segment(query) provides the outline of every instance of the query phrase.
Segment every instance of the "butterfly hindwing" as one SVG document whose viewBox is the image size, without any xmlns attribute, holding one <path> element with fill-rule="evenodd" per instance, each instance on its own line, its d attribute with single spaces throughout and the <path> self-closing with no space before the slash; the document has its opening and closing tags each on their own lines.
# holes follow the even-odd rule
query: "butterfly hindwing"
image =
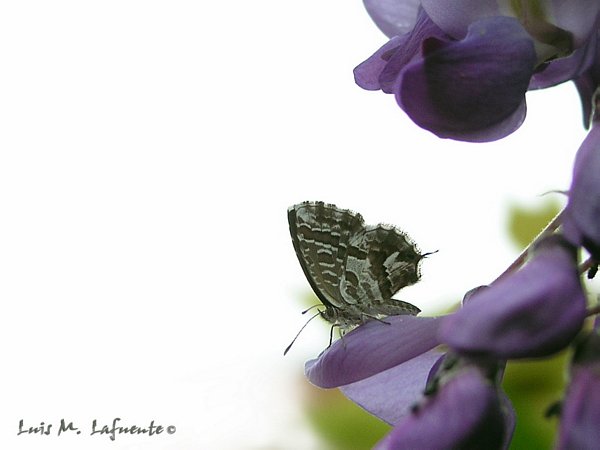
<svg viewBox="0 0 600 450">
<path fill-rule="evenodd" d="M 397 291 L 418 281 L 420 276 L 418 264 L 422 258 L 415 246 L 406 235 L 395 228 L 380 225 L 375 227 L 369 226 L 361 234 L 356 236 L 350 243 L 351 247 L 344 273 L 340 281 L 340 290 L 345 301 L 350 304 L 359 303 L 363 312 L 375 315 L 417 314 L 420 310 L 409 303 L 399 301 L 391 298 Z"/>
</svg>

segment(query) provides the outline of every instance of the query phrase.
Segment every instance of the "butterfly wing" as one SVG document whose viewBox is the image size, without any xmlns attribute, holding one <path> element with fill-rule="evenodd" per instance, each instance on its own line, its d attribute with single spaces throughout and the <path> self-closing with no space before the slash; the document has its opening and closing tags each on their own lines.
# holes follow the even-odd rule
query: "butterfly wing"
<svg viewBox="0 0 600 450">
<path fill-rule="evenodd" d="M 413 305 L 391 298 L 394 294 L 402 288 L 416 283 L 420 279 L 419 263 L 423 257 L 408 236 L 396 228 L 383 225 L 368 226 L 360 233 L 353 237 L 350 242 L 344 272 L 340 281 L 340 292 L 345 302 L 351 304 L 356 304 L 365 314 L 380 315 L 417 314 L 420 310 Z"/>
<path fill-rule="evenodd" d="M 360 215 L 347 210 L 340 209 L 335 206 L 321 202 L 306 202 L 288 208 L 288 218 L 293 245 L 303 271 L 315 293 L 325 306 L 337 308 L 345 306 L 339 291 L 339 280 L 342 275 L 349 241 L 355 235 L 364 230 L 364 221 Z"/>
</svg>

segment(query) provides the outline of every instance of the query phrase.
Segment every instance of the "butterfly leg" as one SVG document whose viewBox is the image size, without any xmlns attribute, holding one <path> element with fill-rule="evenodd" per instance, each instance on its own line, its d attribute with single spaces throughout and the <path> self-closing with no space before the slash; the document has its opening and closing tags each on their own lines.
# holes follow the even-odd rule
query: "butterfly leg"
<svg viewBox="0 0 600 450">
<path fill-rule="evenodd" d="M 328 348 L 332 345 L 334 328 L 338 328 L 338 333 L 344 347 L 346 349 L 346 345 L 343 339 L 345 332 L 341 326 L 340 324 L 333 324 L 330 329 L 330 338 Z"/>
<path fill-rule="evenodd" d="M 333 324 L 330 329 L 330 335 L 329 344 L 327 348 L 329 348 L 332 344 L 333 338 L 333 334 L 334 328 L 338 327 L 339 329 L 339 325 L 337 324 Z"/>
</svg>

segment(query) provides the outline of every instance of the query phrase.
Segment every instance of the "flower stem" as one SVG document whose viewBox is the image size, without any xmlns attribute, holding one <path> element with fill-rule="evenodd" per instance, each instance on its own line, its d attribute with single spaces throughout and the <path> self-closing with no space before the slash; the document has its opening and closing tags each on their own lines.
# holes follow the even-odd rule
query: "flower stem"
<svg viewBox="0 0 600 450">
<path fill-rule="evenodd" d="M 564 210 L 563 208 L 546 226 L 518 256 L 503 273 L 498 276 L 494 281 L 495 282 L 517 269 L 526 261 L 529 252 L 532 247 L 536 244 L 543 238 L 553 233 L 557 229 L 558 229 L 561 223 L 561 220 Z"/>
</svg>

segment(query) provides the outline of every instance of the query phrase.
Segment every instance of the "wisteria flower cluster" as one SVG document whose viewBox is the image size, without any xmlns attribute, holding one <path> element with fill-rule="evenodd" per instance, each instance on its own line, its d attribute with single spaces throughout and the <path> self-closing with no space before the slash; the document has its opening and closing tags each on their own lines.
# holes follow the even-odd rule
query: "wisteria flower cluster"
<svg viewBox="0 0 600 450">
<path fill-rule="evenodd" d="M 390 40 L 355 69 L 355 80 L 363 88 L 393 94 L 399 105 L 416 124 L 444 138 L 481 142 L 502 138 L 517 129 L 526 117 L 525 91 L 546 88 L 570 80 L 575 82 L 581 97 L 585 125 L 591 129 L 576 154 L 567 205 L 527 251 L 490 285 L 477 287 L 465 294 L 460 310 L 441 317 L 396 316 L 386 317 L 387 327 L 374 320 L 357 327 L 305 365 L 306 375 L 313 384 L 325 388 L 339 387 L 347 397 L 394 427 L 378 445 L 377 449 L 503 449 L 509 446 L 516 420 L 513 408 L 501 385 L 507 360 L 548 356 L 568 347 L 573 349 L 568 386 L 562 401 L 557 449 L 600 449 L 600 320 L 585 319 L 599 313 L 600 308 L 588 299 L 581 277 L 593 275 L 600 259 L 600 114 L 598 110 L 600 87 L 600 3 L 596 0 L 451 0 L 364 0 L 368 13 Z M 580 255 L 590 255 L 583 263 Z"/>
<path fill-rule="evenodd" d="M 597 60 L 599 2 L 592 0 L 422 0 L 365 0 L 366 8 L 375 22 L 390 40 L 354 70 L 357 85 L 369 90 L 379 90 L 394 95 L 399 105 L 415 123 L 441 137 L 476 142 L 497 140 L 513 132 L 522 124 L 526 114 L 525 94 L 527 90 L 544 88 L 574 79 L 584 96 L 589 97 L 594 89 L 593 67 Z M 585 106 L 586 112 L 589 118 L 589 106 Z"/>
</svg>

